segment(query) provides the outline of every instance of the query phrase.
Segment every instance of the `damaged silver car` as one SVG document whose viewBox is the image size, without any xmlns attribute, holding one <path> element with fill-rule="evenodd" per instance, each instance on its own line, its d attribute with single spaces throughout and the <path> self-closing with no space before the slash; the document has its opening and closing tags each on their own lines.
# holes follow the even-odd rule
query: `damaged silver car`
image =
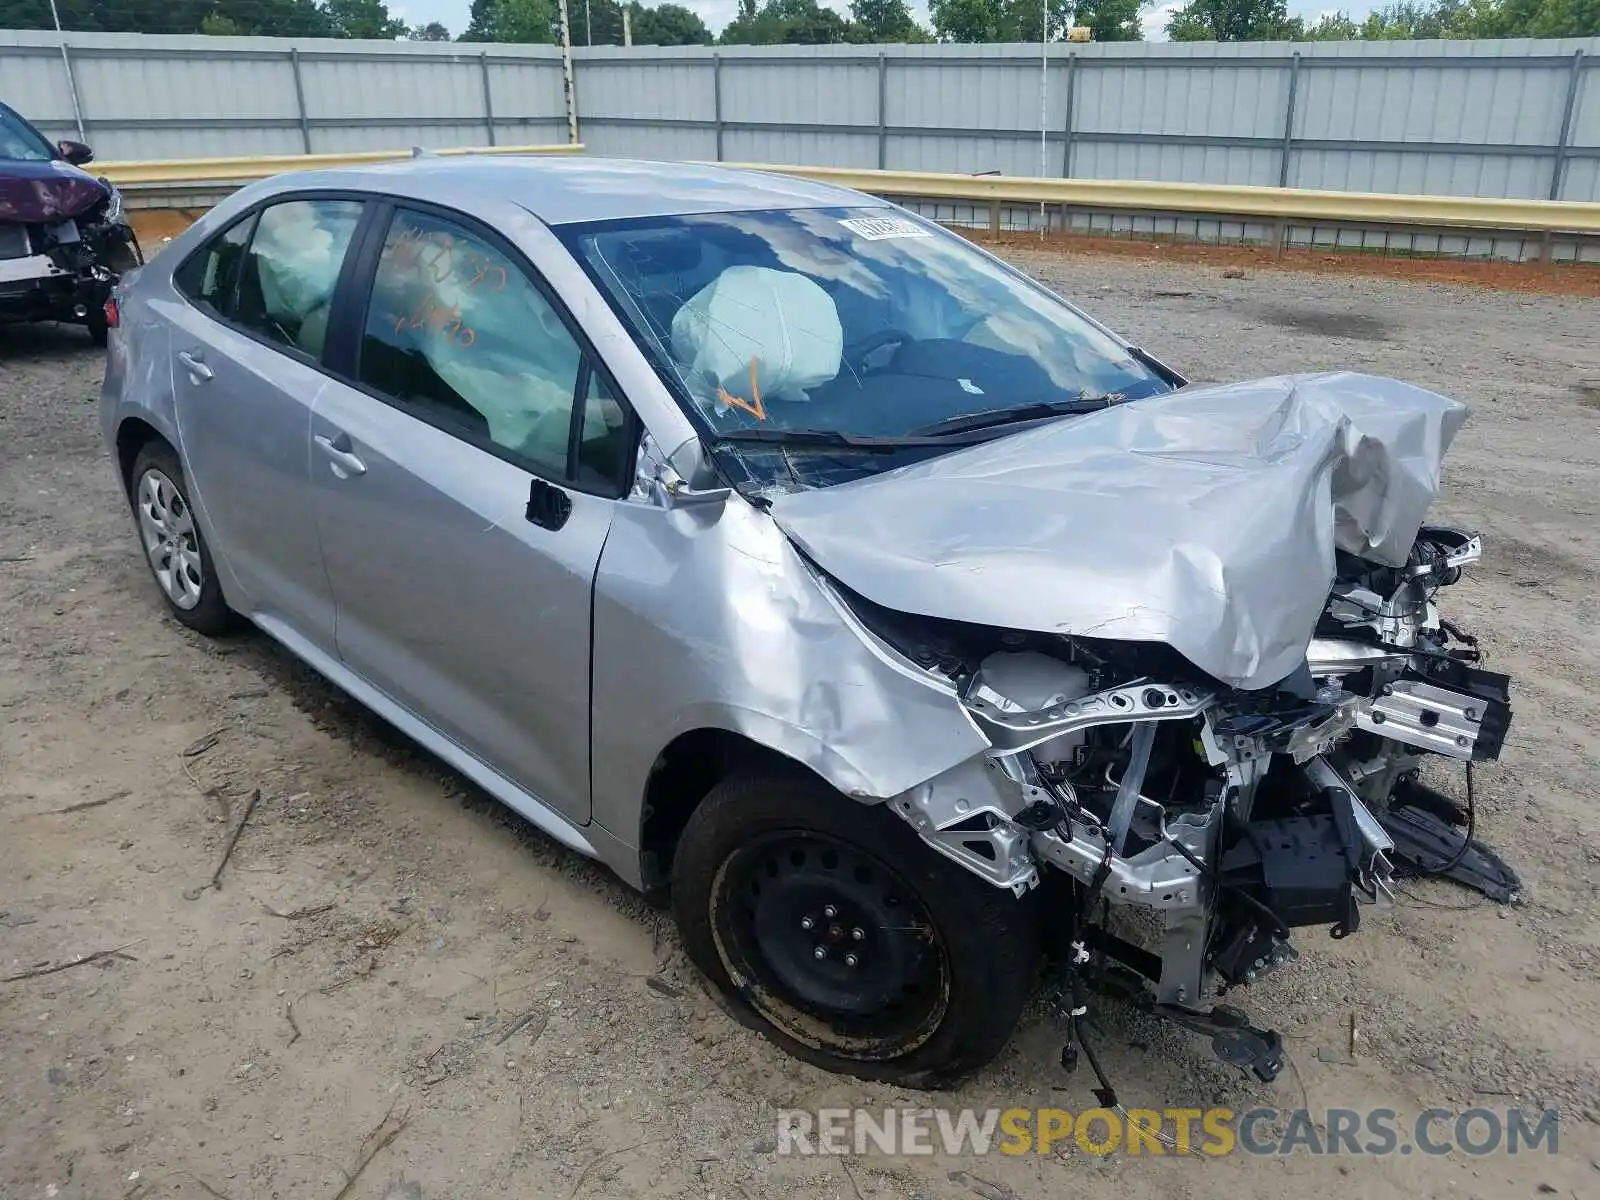
<svg viewBox="0 0 1600 1200">
<path fill-rule="evenodd" d="M 1396 381 L 1336 373 L 1201 388 L 979 248 L 898 207 L 834 187 L 709 167 L 590 160 L 416 160 L 404 164 L 283 176 L 234 194 L 119 288 L 101 415 L 142 548 L 173 617 L 208 635 L 246 619 L 541 828 L 645 890 L 668 890 L 688 955 L 738 1018 L 823 1068 L 927 1087 L 953 1080 L 1001 1051 L 1048 958 L 1072 1065 L 1092 996 L 1120 995 L 1205 1036 L 1223 1059 L 1268 1080 L 1282 1064 L 1281 1039 L 1218 998 L 1293 962 L 1295 929 L 1350 935 L 1400 871 L 1447 871 L 1505 899 L 1516 877 L 1471 837 L 1470 764 L 1497 757 L 1511 718 L 1506 678 L 1481 669 L 1475 640 L 1442 615 L 1441 595 L 1481 554 L 1472 533 L 1425 523 L 1463 405 Z M 1468 812 L 1421 778 L 1428 758 L 1466 765 Z"/>
</svg>

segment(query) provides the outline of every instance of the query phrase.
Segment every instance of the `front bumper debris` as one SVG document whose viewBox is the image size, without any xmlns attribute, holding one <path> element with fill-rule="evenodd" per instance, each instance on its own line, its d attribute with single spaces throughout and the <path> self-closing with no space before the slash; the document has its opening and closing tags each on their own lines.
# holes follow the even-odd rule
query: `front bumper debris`
<svg viewBox="0 0 1600 1200">
<path fill-rule="evenodd" d="M 1390 903 L 1394 880 L 1418 873 L 1445 872 L 1503 902 L 1517 898 L 1521 884 L 1497 856 L 1451 826 L 1450 803 L 1416 779 L 1428 755 L 1471 765 L 1499 758 L 1512 719 L 1508 678 L 1480 668 L 1476 643 L 1439 618 L 1431 597 L 1459 574 L 1465 552 L 1450 537 L 1423 530 L 1446 548 L 1402 570 L 1376 568 L 1355 587 L 1336 588 L 1302 668 L 1274 688 L 1246 692 L 1192 675 L 1134 674 L 1142 664 L 1078 639 L 1011 641 L 957 680 L 953 695 L 990 746 L 988 751 L 892 799 L 891 805 L 936 850 L 1019 897 L 1050 872 L 1065 878 L 1069 902 L 1060 915 L 1070 980 L 1137 980 L 1132 993 L 1152 1011 L 1209 1037 L 1218 1056 L 1266 1081 L 1282 1067 L 1282 1040 L 1228 1005 L 1207 1006 L 1208 999 L 1253 983 L 1295 961 L 1294 930 L 1321 925 L 1336 939 L 1359 931 L 1363 907 Z M 1080 1043 L 1085 999 L 1063 1006 Z M 1350 597 L 1369 587 L 1383 588 L 1372 601 Z"/>
</svg>

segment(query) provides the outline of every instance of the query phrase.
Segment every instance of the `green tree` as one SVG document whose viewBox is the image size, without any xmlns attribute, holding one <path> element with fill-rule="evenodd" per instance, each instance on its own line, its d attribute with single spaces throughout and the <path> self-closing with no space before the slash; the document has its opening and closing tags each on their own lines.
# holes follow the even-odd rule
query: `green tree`
<svg viewBox="0 0 1600 1200">
<path fill-rule="evenodd" d="M 465 42 L 485 42 L 492 41 L 493 11 L 495 0 L 471 0 L 467 27 L 458 40 Z"/>
<path fill-rule="evenodd" d="M 1600 37 L 1600 0 L 1467 0 L 1458 7 L 1453 7 L 1447 18 L 1449 33 L 1442 36 L 1502 38 Z"/>
<path fill-rule="evenodd" d="M 876 43 L 915 43 L 930 41 L 930 34 L 916 22 L 904 0 L 853 0 L 850 7 L 854 21 L 868 41 Z"/>
<path fill-rule="evenodd" d="M 1073 13 L 1073 24 L 1090 28 L 1095 42 L 1135 41 L 1144 39 L 1139 14 L 1145 0 L 1078 0 Z"/>
<path fill-rule="evenodd" d="M 675 46 L 708 45 L 715 39 L 699 15 L 680 4 L 665 3 L 652 8 L 644 7 L 635 0 L 628 7 L 633 43 L 640 45 Z"/>
<path fill-rule="evenodd" d="M 621 45 L 623 40 L 621 6 L 617 0 L 584 0 L 568 0 L 570 35 L 574 45 Z M 559 19 L 558 14 L 552 40 L 559 40 Z"/>
<path fill-rule="evenodd" d="M 1055 41 L 1064 40 L 1068 28 L 1072 22 L 1073 11 L 1072 0 L 999 0 L 999 24 L 997 40 L 1008 42 L 1039 42 L 1048 18 L 1048 37 L 1044 40 Z"/>
<path fill-rule="evenodd" d="M 1288 16 L 1285 0 L 1191 0 L 1172 15 L 1166 26 L 1167 35 L 1174 41 L 1240 41 L 1269 40 L 1290 37 L 1299 30 L 1299 22 L 1292 22 Z"/>
<path fill-rule="evenodd" d="M 433 42 L 447 42 L 451 40 L 451 36 L 447 27 L 440 22 L 434 21 L 410 28 L 406 35 L 411 40 Z"/>
<path fill-rule="evenodd" d="M 556 5 L 550 0 L 485 0 L 480 13 L 478 0 L 474 0 L 469 29 L 462 40 L 494 42 L 552 44 L 558 40 L 558 19 Z"/>
<path fill-rule="evenodd" d="M 323 10 L 335 36 L 357 39 L 393 40 L 407 35 L 407 27 L 404 21 L 392 17 L 383 0 L 324 0 Z"/>
<path fill-rule="evenodd" d="M 998 41 L 1001 26 L 1000 0 L 930 0 L 930 15 L 935 33 L 942 42 L 979 43 Z"/>
<path fill-rule="evenodd" d="M 816 0 L 768 0 L 757 9 L 752 0 L 740 0 L 739 15 L 724 29 L 720 42 L 725 45 L 796 44 L 833 44 L 868 40 L 865 32 L 830 8 L 821 7 Z"/>
<path fill-rule="evenodd" d="M 930 10 L 935 32 L 942 41 L 970 43 L 999 42 L 1037 43 L 1045 33 L 1048 12 L 1048 41 L 1061 41 L 1073 24 L 1090 26 L 1096 40 L 1115 41 L 1138 40 L 1142 35 L 1137 14 L 1145 0 L 932 0 Z"/>
</svg>

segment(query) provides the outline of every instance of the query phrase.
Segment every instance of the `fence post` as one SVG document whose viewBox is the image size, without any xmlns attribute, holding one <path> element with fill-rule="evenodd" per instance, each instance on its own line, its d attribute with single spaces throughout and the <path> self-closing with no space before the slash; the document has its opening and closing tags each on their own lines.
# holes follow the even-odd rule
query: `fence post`
<svg viewBox="0 0 1600 1200">
<path fill-rule="evenodd" d="M 1285 115 L 1280 151 L 1279 175 L 1278 186 L 1285 189 L 1288 185 L 1299 72 L 1301 56 L 1299 52 L 1295 52 L 1290 60 Z"/>
<path fill-rule="evenodd" d="M 1062 178 L 1072 178 L 1072 162 L 1075 104 L 1075 90 L 1078 54 L 1071 51 L 1067 57 L 1065 92 L 1064 141 L 1062 163 Z"/>
<path fill-rule="evenodd" d="M 719 162 L 723 161 L 723 116 L 722 93 L 722 58 L 719 52 L 714 52 L 712 56 L 713 82 L 713 111 L 715 146 L 715 161 Z"/>
<path fill-rule="evenodd" d="M 485 50 L 479 54 L 482 87 L 484 119 L 488 138 L 488 144 L 492 147 L 496 145 L 495 120 L 492 104 L 491 85 L 488 56 Z"/>
<path fill-rule="evenodd" d="M 1558 142 L 1556 147 L 1548 198 L 1553 201 L 1559 200 L 1564 178 L 1564 172 L 1570 145 L 1573 120 L 1583 64 L 1584 52 L 1580 49 L 1573 53 Z"/>
<path fill-rule="evenodd" d="M 558 0 L 561 62 L 569 144 L 575 145 L 579 143 L 578 104 L 572 55 L 570 23 L 567 0 Z"/>
<path fill-rule="evenodd" d="M 886 111 L 887 101 L 887 57 L 885 51 L 879 50 L 877 59 L 877 167 L 880 171 L 886 169 L 887 117 Z"/>
<path fill-rule="evenodd" d="M 86 141 L 86 127 L 81 105 L 80 97 L 76 83 L 74 70 L 66 41 L 58 26 L 59 47 L 74 114 L 75 126 L 80 143 Z"/>
<path fill-rule="evenodd" d="M 297 116 L 303 144 L 303 153 L 308 154 L 312 153 L 312 143 L 303 85 L 301 66 L 298 49 L 292 46 L 289 51 L 297 109 Z"/>
</svg>

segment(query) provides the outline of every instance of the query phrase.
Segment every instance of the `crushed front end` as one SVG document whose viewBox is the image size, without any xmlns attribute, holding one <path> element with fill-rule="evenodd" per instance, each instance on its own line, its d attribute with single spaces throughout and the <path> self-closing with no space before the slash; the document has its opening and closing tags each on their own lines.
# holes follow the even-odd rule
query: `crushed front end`
<svg viewBox="0 0 1600 1200">
<path fill-rule="evenodd" d="M 43 204 L 24 209 L 13 203 L 0 212 L 0 322 L 62 321 L 96 326 L 113 285 L 122 274 L 143 262 L 137 239 L 123 212 L 121 196 L 107 184 L 102 192 L 82 189 L 73 197 L 87 199 L 87 206 L 69 217 Z"/>
<path fill-rule="evenodd" d="M 1463 815 L 1452 800 L 1420 781 L 1420 768 L 1429 755 L 1459 761 L 1470 774 L 1471 763 L 1497 758 L 1511 718 L 1506 677 L 1481 669 L 1476 642 L 1440 615 L 1435 596 L 1480 555 L 1479 539 L 1450 528 L 1423 526 L 1403 567 L 1387 567 L 1339 551 L 1337 577 L 1301 667 L 1273 687 L 1244 691 L 1211 680 L 1163 646 L 1034 633 L 1007 633 L 954 622 L 907 618 L 855 598 L 865 621 L 926 669 L 946 674 L 992 751 L 893 799 L 892 806 L 938 852 L 1019 895 L 1041 883 L 1064 896 L 1050 916 L 1067 969 L 1061 1007 L 1079 1036 L 1090 990 L 1122 987 L 1157 1013 L 1209 1037 L 1218 1056 L 1269 1081 L 1283 1065 L 1281 1040 L 1217 998 L 1294 960 L 1293 931 L 1319 926 L 1338 939 L 1358 930 L 1363 905 L 1385 901 L 1394 875 L 1456 869 L 1499 900 L 1514 897 L 1516 877 L 1456 826 Z"/>
</svg>

